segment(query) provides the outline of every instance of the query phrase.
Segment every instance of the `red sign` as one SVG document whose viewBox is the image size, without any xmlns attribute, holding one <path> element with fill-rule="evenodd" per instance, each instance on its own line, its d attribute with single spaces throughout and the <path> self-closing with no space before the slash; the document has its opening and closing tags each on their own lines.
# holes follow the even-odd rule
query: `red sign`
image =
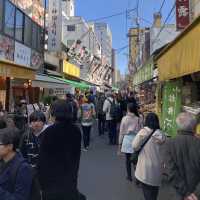
<svg viewBox="0 0 200 200">
<path fill-rule="evenodd" d="M 176 22 L 177 30 L 179 30 L 184 29 L 188 24 L 189 26 L 190 20 L 190 15 L 189 4 L 189 0 L 176 0 Z"/>
</svg>

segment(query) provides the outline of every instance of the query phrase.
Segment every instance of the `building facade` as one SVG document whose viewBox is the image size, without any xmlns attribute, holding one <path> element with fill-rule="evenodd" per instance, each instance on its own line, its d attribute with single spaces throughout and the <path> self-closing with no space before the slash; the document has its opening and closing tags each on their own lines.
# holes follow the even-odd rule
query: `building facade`
<svg viewBox="0 0 200 200">
<path fill-rule="evenodd" d="M 68 17 L 74 17 L 75 15 L 75 0 L 62 0 L 62 11 L 65 12 Z"/>
</svg>

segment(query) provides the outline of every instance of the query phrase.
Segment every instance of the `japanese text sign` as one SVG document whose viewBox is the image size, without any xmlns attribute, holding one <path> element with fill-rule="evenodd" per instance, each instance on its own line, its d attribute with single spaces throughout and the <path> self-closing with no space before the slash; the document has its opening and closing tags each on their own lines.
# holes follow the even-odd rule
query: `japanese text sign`
<svg viewBox="0 0 200 200">
<path fill-rule="evenodd" d="M 49 0 L 49 23 L 48 40 L 48 50 L 51 51 L 60 51 L 61 49 L 61 43 L 62 25 L 62 15 L 61 0 Z"/>
<path fill-rule="evenodd" d="M 176 22 L 177 30 L 179 30 L 184 29 L 188 24 L 189 26 L 190 20 L 190 15 L 189 4 L 189 0 L 176 0 Z"/>
</svg>

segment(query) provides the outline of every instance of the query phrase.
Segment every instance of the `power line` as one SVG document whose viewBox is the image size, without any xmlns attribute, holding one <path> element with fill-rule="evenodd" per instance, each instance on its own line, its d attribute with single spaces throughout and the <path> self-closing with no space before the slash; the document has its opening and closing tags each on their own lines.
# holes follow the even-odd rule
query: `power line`
<svg viewBox="0 0 200 200">
<path fill-rule="evenodd" d="M 161 13 L 161 12 L 166 1 L 167 0 L 163 0 L 163 1 L 159 10 L 159 13 Z"/>
</svg>

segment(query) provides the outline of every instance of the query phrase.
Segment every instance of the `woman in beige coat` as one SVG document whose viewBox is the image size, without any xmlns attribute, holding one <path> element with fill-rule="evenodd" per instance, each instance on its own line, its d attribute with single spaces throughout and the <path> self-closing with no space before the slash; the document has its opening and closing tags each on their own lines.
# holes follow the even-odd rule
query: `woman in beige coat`
<svg viewBox="0 0 200 200">
<path fill-rule="evenodd" d="M 159 120 L 156 114 L 154 113 L 149 113 L 146 118 L 145 123 L 145 125 L 143 129 L 141 129 L 134 139 L 132 145 L 134 150 L 136 151 L 140 149 L 143 144 L 144 144 L 148 137 L 149 136 L 153 133 L 151 137 L 140 152 L 136 169 L 135 175 L 136 179 L 140 181 L 141 183 L 145 200 L 157 200 L 160 185 L 161 185 L 162 170 L 162 166 L 161 149 L 162 145 L 165 141 L 166 137 L 165 136 L 161 131 L 160 129 Z"/>
</svg>

